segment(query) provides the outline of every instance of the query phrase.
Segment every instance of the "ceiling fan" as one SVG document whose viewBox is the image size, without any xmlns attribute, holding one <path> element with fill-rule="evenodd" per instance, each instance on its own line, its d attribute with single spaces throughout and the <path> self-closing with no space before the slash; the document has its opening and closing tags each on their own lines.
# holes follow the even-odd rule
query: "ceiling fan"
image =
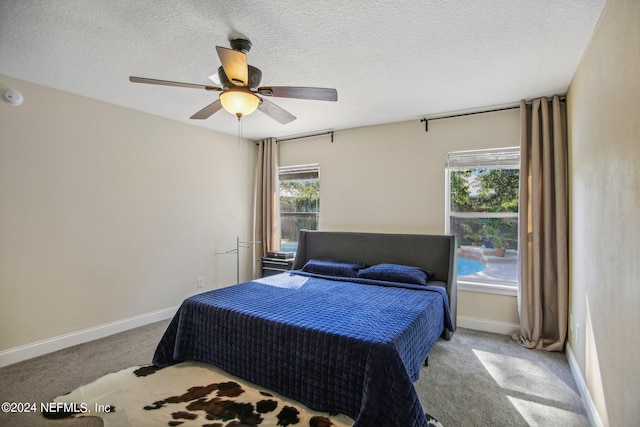
<svg viewBox="0 0 640 427">
<path fill-rule="evenodd" d="M 288 123 L 296 119 L 295 116 L 262 97 L 276 97 L 332 101 L 337 101 L 337 90 L 328 88 L 282 86 L 259 86 L 263 74 L 258 68 L 248 65 L 246 55 L 252 47 L 250 40 L 240 39 L 230 40 L 231 49 L 223 47 L 216 46 L 216 50 L 222 64 L 218 69 L 218 76 L 221 83 L 221 87 L 129 76 L 130 82 L 200 89 L 209 91 L 220 92 L 219 99 L 208 105 L 193 115 L 190 119 L 207 119 L 222 108 L 237 116 L 239 121 L 243 116 L 251 113 L 257 109 L 282 124 Z"/>
</svg>

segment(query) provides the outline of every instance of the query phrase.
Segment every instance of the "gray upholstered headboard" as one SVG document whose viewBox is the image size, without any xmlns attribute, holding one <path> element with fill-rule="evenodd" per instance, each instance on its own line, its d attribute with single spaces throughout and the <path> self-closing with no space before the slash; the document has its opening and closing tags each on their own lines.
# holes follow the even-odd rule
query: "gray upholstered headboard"
<svg viewBox="0 0 640 427">
<path fill-rule="evenodd" d="M 455 235 L 399 234 L 316 231 L 300 230 L 297 252 L 292 269 L 301 269 L 309 259 L 337 259 L 357 261 L 361 261 L 371 265 L 382 263 L 391 263 L 409 265 L 425 268 L 435 273 L 434 280 L 446 282 L 452 320 L 455 328 L 457 308 L 456 246 Z M 446 331 L 445 338 L 450 339 L 451 331 Z"/>
</svg>

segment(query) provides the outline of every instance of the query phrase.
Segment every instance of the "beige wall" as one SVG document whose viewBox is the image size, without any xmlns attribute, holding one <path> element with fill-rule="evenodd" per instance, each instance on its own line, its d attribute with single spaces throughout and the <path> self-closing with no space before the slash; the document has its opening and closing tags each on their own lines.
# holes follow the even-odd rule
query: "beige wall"
<svg viewBox="0 0 640 427">
<path fill-rule="evenodd" d="M 637 268 L 640 252 L 640 94 L 640 3 L 635 0 L 610 0 L 571 85 L 568 97 L 568 128 L 570 144 L 571 302 L 574 324 L 570 333 L 570 343 L 600 417 L 605 425 L 635 425 L 640 417 L 640 370 L 634 360 L 640 349 L 635 327 L 640 323 L 640 273 Z M 418 120 L 408 122 L 337 131 L 332 145 L 327 136 L 281 144 L 280 165 L 321 163 L 321 229 L 332 230 L 441 233 L 444 227 L 443 160 L 446 151 L 512 146 L 519 144 L 518 111 L 514 110 L 454 119 L 430 121 L 428 134 Z M 511 323 L 518 323 L 515 297 L 460 291 L 458 315 Z"/>
<path fill-rule="evenodd" d="M 568 92 L 568 120 L 570 145 L 571 213 L 570 263 L 571 281 L 570 312 L 573 316 L 570 344 L 598 413 L 604 425 L 619 426 L 637 425 L 640 413 L 640 369 L 637 359 L 640 349 L 638 327 L 640 320 L 640 99 L 640 2 L 636 0 L 609 0 L 606 6 Z"/>
<path fill-rule="evenodd" d="M 69 333 L 179 305 L 184 297 L 196 292 L 196 277 L 203 277 L 207 289 L 235 282 L 235 256 L 214 256 L 214 251 L 235 248 L 236 236 L 250 237 L 255 145 L 247 141 L 236 142 L 237 138 L 1 76 L 0 87 L 17 89 L 24 95 L 24 104 L 17 108 L 0 101 L 0 351 Z M 250 268 L 247 258 L 243 270 L 246 279 Z"/>
<path fill-rule="evenodd" d="M 454 118 L 429 121 L 429 132 L 418 119 L 412 121 L 336 131 L 334 143 L 326 136 L 280 143 L 280 166 L 320 163 L 321 183 L 320 228 L 324 230 L 339 230 L 418 233 L 442 233 L 444 229 L 444 160 L 447 152 L 452 151 L 515 146 L 519 145 L 519 109 Z M 507 323 L 518 323 L 516 297 L 459 291 L 459 315 Z"/>
</svg>

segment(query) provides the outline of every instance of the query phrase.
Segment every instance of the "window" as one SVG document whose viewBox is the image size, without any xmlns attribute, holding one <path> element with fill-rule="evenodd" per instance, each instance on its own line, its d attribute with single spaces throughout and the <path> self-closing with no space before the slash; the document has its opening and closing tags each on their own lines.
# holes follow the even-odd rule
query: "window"
<svg viewBox="0 0 640 427">
<path fill-rule="evenodd" d="M 518 216 L 519 166 L 520 160 L 519 147 L 498 149 L 466 151 L 448 153 L 446 159 L 446 233 L 456 234 L 458 246 L 458 280 L 461 289 L 474 290 L 484 290 L 509 293 L 514 292 L 517 284 Z"/>
<path fill-rule="evenodd" d="M 318 230 L 320 206 L 320 195 L 319 164 L 279 168 L 280 192 L 281 241 L 281 250 L 295 252 L 297 248 L 297 240 L 301 229 Z"/>
</svg>

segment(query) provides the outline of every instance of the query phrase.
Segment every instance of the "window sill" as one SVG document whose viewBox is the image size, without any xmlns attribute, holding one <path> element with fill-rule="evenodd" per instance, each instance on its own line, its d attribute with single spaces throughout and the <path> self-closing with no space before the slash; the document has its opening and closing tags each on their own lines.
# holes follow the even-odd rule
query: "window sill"
<svg viewBox="0 0 640 427">
<path fill-rule="evenodd" d="M 513 285 L 498 284 L 492 283 L 464 282 L 464 281 L 458 280 L 457 285 L 457 290 L 486 293 L 504 295 L 513 296 L 517 296 L 517 287 Z"/>
</svg>

